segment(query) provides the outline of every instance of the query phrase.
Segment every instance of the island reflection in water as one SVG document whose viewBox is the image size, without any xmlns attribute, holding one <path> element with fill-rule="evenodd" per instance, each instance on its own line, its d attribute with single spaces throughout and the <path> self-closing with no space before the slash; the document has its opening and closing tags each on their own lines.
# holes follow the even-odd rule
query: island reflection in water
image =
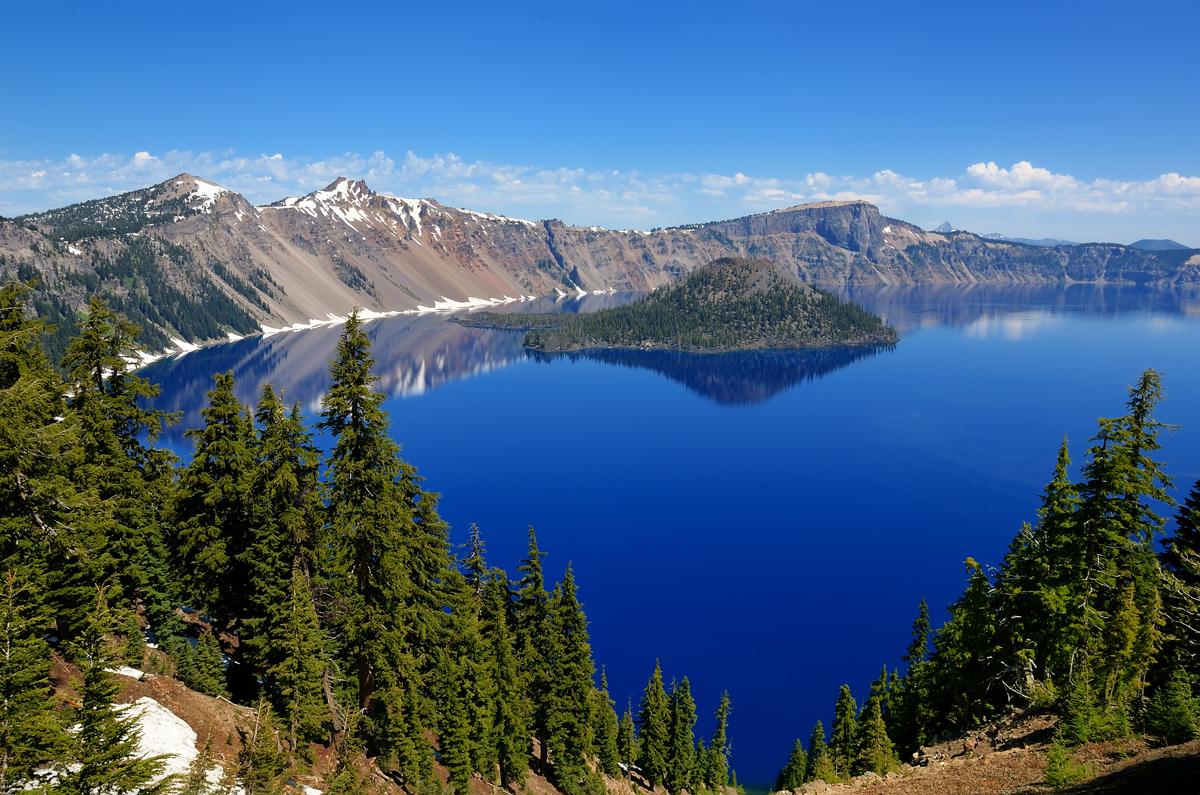
<svg viewBox="0 0 1200 795">
<path fill-rule="evenodd" d="M 366 324 L 376 361 L 377 387 L 392 397 L 420 395 L 446 383 L 524 361 L 562 358 L 593 361 L 656 372 L 721 405 L 744 405 L 762 402 L 792 387 L 888 350 L 891 346 L 789 351 L 754 351 L 719 354 L 690 354 L 666 351 L 601 350 L 549 356 L 524 351 L 521 332 L 463 327 L 437 314 L 373 320 Z M 1072 314 L 1110 316 L 1140 313 L 1157 322 L 1200 315 L 1200 290 L 1084 285 L 1056 286 L 949 286 L 848 288 L 840 294 L 881 315 L 904 336 L 932 326 L 965 326 L 972 335 L 1019 338 L 1031 329 L 1046 327 Z M 162 388 L 156 407 L 181 414 L 181 422 L 166 432 L 166 441 L 173 446 L 183 444 L 182 431 L 201 425 L 202 395 L 211 387 L 212 373 L 234 371 L 238 399 L 252 406 L 265 383 L 277 387 L 288 402 L 299 402 L 308 412 L 317 412 L 328 385 L 328 363 L 334 356 L 340 325 L 216 345 L 148 366 L 143 374 Z M 508 307 L 507 311 L 592 311 L 628 301 L 629 295 L 597 295 L 555 302 L 548 299 Z"/>
<path fill-rule="evenodd" d="M 814 380 L 863 358 L 890 350 L 895 346 L 858 346 L 796 350 L 761 350 L 700 354 L 663 350 L 600 349 L 560 354 L 528 353 L 537 360 L 547 362 L 560 359 L 593 361 L 635 369 L 650 370 L 681 384 L 694 393 L 724 405 L 745 405 L 759 403 L 802 382 Z"/>
</svg>

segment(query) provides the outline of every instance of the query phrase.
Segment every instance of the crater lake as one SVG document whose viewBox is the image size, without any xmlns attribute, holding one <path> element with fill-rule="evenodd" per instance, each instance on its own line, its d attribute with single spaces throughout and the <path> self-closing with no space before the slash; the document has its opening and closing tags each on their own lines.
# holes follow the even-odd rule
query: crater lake
<svg viewBox="0 0 1200 795">
<path fill-rule="evenodd" d="M 393 436 L 435 492 L 456 545 L 465 542 L 469 523 L 480 525 L 491 563 L 513 570 L 526 551 L 528 525 L 535 526 L 552 582 L 573 562 L 596 657 L 606 668 L 618 712 L 638 700 L 658 656 L 668 679 L 689 676 L 701 716 L 697 734 L 707 737 L 722 689 L 732 693 L 732 762 L 743 784 L 767 787 L 798 736 L 806 738 L 817 718 L 829 725 L 839 685 L 848 682 L 861 702 L 881 666 L 898 667 L 920 599 L 927 599 L 938 624 L 965 584 L 965 557 L 996 565 L 1023 521 L 1032 521 L 1061 439 L 1068 436 L 1077 473 L 1097 417 L 1121 414 L 1128 387 L 1147 366 L 1162 371 L 1167 396 L 1159 417 L 1180 427 L 1165 436 L 1161 457 L 1182 492 L 1200 475 L 1200 292 L 1075 285 L 1068 287 L 947 287 L 856 289 L 844 293 L 897 327 L 901 340 L 895 347 L 695 355 L 605 351 L 546 357 L 525 352 L 519 332 L 461 327 L 440 315 L 375 319 L 367 325 Z M 250 406 L 267 382 L 317 415 L 340 327 L 332 326 L 212 346 L 149 366 L 143 373 L 162 388 L 156 406 L 183 414 L 163 441 L 186 460 L 213 372 L 234 371 L 239 397 Z M 593 296 L 557 305 L 565 311 L 588 311 L 621 298 Z"/>
</svg>

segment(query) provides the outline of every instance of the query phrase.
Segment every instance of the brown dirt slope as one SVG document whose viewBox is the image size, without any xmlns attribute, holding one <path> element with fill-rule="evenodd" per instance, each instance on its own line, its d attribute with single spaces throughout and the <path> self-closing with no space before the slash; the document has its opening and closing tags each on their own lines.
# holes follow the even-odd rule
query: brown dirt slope
<svg viewBox="0 0 1200 795">
<path fill-rule="evenodd" d="M 1200 740 L 1156 749 L 1143 740 L 1126 740 L 1087 744 L 1075 751 L 1075 759 L 1091 768 L 1092 776 L 1080 784 L 1057 791 L 1045 782 L 1046 754 L 1056 720 L 1044 715 L 1005 719 L 957 740 L 928 748 L 918 765 L 907 766 L 882 778 L 873 775 L 861 776 L 843 784 L 810 783 L 797 791 L 803 795 L 1014 795 L 1037 795 L 1054 792 L 1088 795 L 1200 793 Z"/>
</svg>

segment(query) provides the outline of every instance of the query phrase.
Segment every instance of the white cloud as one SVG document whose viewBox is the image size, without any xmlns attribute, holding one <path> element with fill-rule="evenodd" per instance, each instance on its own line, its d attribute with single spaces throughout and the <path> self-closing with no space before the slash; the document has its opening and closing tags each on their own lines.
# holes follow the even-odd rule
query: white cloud
<svg viewBox="0 0 1200 795">
<path fill-rule="evenodd" d="M 14 215 L 141 187 L 187 170 L 245 194 L 251 201 L 266 202 L 315 190 L 341 175 L 365 179 L 373 188 L 401 195 L 433 197 L 450 204 L 526 217 L 560 217 L 570 222 L 618 227 L 666 225 L 725 217 L 810 201 L 864 199 L 879 204 L 886 214 L 921 222 L 944 216 L 976 218 L 992 232 L 1006 220 L 1034 211 L 1045 217 L 1076 218 L 1080 227 L 1108 230 L 1116 218 L 1152 220 L 1169 213 L 1184 214 L 1200 211 L 1200 177 L 1171 172 L 1143 180 L 1081 179 L 1023 161 L 1004 167 L 992 161 L 969 164 L 961 174 L 913 177 L 885 168 L 866 176 L 839 176 L 819 171 L 791 177 L 696 172 L 652 173 L 468 161 L 453 153 L 422 155 L 409 151 L 396 159 L 381 151 L 364 154 L 349 152 L 322 158 L 298 157 L 276 153 L 247 156 L 231 151 L 80 155 L 73 153 L 59 160 L 0 161 L 0 214 Z"/>
</svg>

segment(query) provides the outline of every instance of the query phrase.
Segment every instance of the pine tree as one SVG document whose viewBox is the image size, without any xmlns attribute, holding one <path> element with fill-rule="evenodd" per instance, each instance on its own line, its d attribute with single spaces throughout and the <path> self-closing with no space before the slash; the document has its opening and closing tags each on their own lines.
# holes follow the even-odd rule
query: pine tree
<svg viewBox="0 0 1200 795">
<path fill-rule="evenodd" d="M 1197 480 L 1183 504 L 1179 508 L 1174 532 L 1168 541 L 1163 556 L 1164 563 L 1169 570 L 1191 587 L 1200 587 L 1200 480 Z"/>
<path fill-rule="evenodd" d="M 651 789 L 666 781 L 670 756 L 671 710 L 664 687 L 660 663 L 656 662 L 654 671 L 645 689 L 640 708 L 639 755 L 638 764 Z"/>
<path fill-rule="evenodd" d="M 593 733 L 599 767 L 607 776 L 614 777 L 621 775 L 620 763 L 621 757 L 618 747 L 619 728 L 614 703 L 610 696 L 606 671 L 601 669 L 600 688 L 595 694 L 594 719 Z"/>
<path fill-rule="evenodd" d="M 44 635 L 48 623 L 39 593 L 30 583 L 28 575 L 16 567 L 0 573 L 0 793 L 40 791 L 45 785 L 44 776 L 38 773 L 63 761 L 68 741 L 49 681 L 51 657 Z"/>
<path fill-rule="evenodd" d="M 873 696 L 867 702 L 859 719 L 857 730 L 857 740 L 858 746 L 853 769 L 856 775 L 867 772 L 883 775 L 899 766 L 899 761 L 887 732 L 879 699 Z"/>
<path fill-rule="evenodd" d="M 549 603 L 541 561 L 545 554 L 538 547 L 535 531 L 531 525 L 529 529 L 529 550 L 527 556 L 518 567 L 521 577 L 518 584 L 516 610 L 517 646 L 521 669 L 526 679 L 528 700 L 531 706 L 531 730 L 540 742 L 542 765 L 548 764 L 548 745 L 552 692 L 550 661 L 547 656 L 551 643 L 551 628 Z"/>
<path fill-rule="evenodd" d="M 324 658 L 325 639 L 320 628 L 308 577 L 298 559 L 293 563 L 290 587 L 284 606 L 285 610 L 277 636 L 282 645 L 277 654 L 272 655 L 270 665 L 264 672 L 264 689 L 277 709 L 282 720 L 282 732 L 288 748 L 293 754 L 306 748 L 308 741 L 319 739 L 326 724 L 322 692 L 323 679 L 326 669 Z"/>
<path fill-rule="evenodd" d="M 106 507 L 102 515 L 90 517 L 95 528 L 94 545 L 88 556 L 91 570 L 81 576 L 92 581 L 109 583 L 109 599 L 117 612 L 143 605 L 151 621 L 159 625 L 172 624 L 172 588 L 167 571 L 163 523 L 171 488 L 170 466 L 173 455 L 145 446 L 156 439 L 163 426 L 177 417 L 146 406 L 159 389 L 134 372 L 129 362 L 135 358 L 140 328 L 110 308 L 101 299 L 93 297 L 73 339 L 67 346 L 63 361 L 72 395 L 67 403 L 81 432 L 69 462 L 75 484 L 93 491 Z"/>
<path fill-rule="evenodd" d="M 276 730 L 274 716 L 268 701 L 259 699 L 253 717 L 238 727 L 242 748 L 238 758 L 238 778 L 246 795 L 274 795 L 283 791 L 281 779 L 287 764 L 287 759 Z"/>
<path fill-rule="evenodd" d="M 678 685 L 672 689 L 670 701 L 670 723 L 666 785 L 671 792 L 678 793 L 686 789 L 691 781 L 694 762 L 696 706 L 691 693 L 689 679 L 685 676 Z"/>
<path fill-rule="evenodd" d="M 728 722 L 731 710 L 731 700 L 729 694 L 726 690 L 722 695 L 715 717 L 715 728 L 710 747 L 711 763 L 708 768 L 708 775 L 705 781 L 708 788 L 716 793 L 728 784 L 730 744 L 728 734 Z M 804 765 L 798 768 L 799 775 L 803 775 Z"/>
<path fill-rule="evenodd" d="M 627 765 L 634 765 L 638 758 L 638 744 L 633 716 L 631 703 L 627 703 L 627 708 L 620 718 L 617 738 L 618 754 L 621 761 Z"/>
<path fill-rule="evenodd" d="M 439 656 L 439 699 L 442 708 L 439 724 L 441 759 L 447 770 L 451 787 L 459 795 L 466 795 L 469 791 L 472 773 L 471 746 L 471 728 L 470 715 L 462 675 L 462 666 L 454 663 L 446 651 L 440 651 Z"/>
<path fill-rule="evenodd" d="M 489 579 L 486 587 L 488 623 L 494 660 L 496 690 L 492 723 L 500 785 L 514 790 L 522 785 L 527 770 L 530 745 L 525 694 L 513 638 L 508 619 L 509 595 L 507 584 L 501 573 Z"/>
<path fill-rule="evenodd" d="M 137 757 L 140 733 L 136 716 L 129 708 L 117 709 L 112 704 L 121 689 L 107 669 L 116 664 L 107 639 L 117 628 L 102 589 L 97 596 L 95 606 L 73 654 L 81 669 L 80 706 L 75 717 L 77 725 L 68 758 L 72 764 L 60 771 L 55 790 L 70 795 L 110 795 L 114 792 L 148 795 L 167 791 L 171 783 L 168 779 L 159 780 L 164 764 L 162 757 Z"/>
<path fill-rule="evenodd" d="M 553 779 L 559 787 L 570 791 L 588 774 L 587 761 L 592 752 L 591 715 L 594 670 L 584 613 L 578 599 L 572 567 L 568 564 L 563 580 L 557 589 L 551 605 L 551 708 L 548 717 L 548 742 L 553 762 Z"/>
<path fill-rule="evenodd" d="M 830 783 L 836 782 L 838 778 L 829 749 L 826 743 L 825 731 L 822 722 L 818 720 L 810 736 L 807 754 L 807 764 L 805 772 L 805 781 L 821 780 Z"/>
<path fill-rule="evenodd" d="M 250 483 L 256 444 L 250 418 L 234 392 L 233 372 L 214 374 L 214 388 L 208 392 L 208 404 L 202 411 L 204 427 L 187 432 L 196 445 L 193 458 L 181 475 L 174 513 L 176 518 L 175 542 L 176 568 L 186 585 L 194 606 L 213 615 L 221 626 L 232 626 L 243 611 L 245 600 L 238 597 L 251 577 L 245 562 L 250 540 Z"/>
<path fill-rule="evenodd" d="M 830 758 L 839 777 L 850 777 L 857 754 L 857 705 L 848 685 L 842 685 L 837 699 L 830 743 Z"/>
<path fill-rule="evenodd" d="M 796 790 L 805 783 L 808 764 L 808 756 L 801 740 L 797 737 L 791 753 L 786 763 L 777 776 L 774 787 L 774 791 Z"/>
<path fill-rule="evenodd" d="M 195 647 L 190 680 L 186 683 L 194 689 L 211 696 L 228 696 L 228 689 L 226 685 L 226 663 L 219 641 L 212 630 L 206 630 L 201 635 Z"/>
<path fill-rule="evenodd" d="M 333 567 L 344 574 L 332 578 L 349 586 L 342 595 L 337 628 L 344 653 L 356 674 L 357 696 L 369 741 L 367 750 L 388 760 L 394 758 L 406 782 L 415 787 L 424 781 L 430 765 L 429 750 L 423 738 L 420 703 L 416 695 L 417 666 L 406 640 L 412 618 L 402 607 L 411 602 L 412 588 L 402 529 L 411 526 L 412 519 L 399 480 L 402 471 L 397 447 L 387 434 L 387 419 L 381 407 L 384 396 L 372 390 L 374 380 L 368 340 L 356 312 L 346 322 L 331 369 L 331 386 L 324 399 L 321 427 L 335 439 L 328 461 L 328 494 L 327 517 L 334 549 Z"/>
</svg>

